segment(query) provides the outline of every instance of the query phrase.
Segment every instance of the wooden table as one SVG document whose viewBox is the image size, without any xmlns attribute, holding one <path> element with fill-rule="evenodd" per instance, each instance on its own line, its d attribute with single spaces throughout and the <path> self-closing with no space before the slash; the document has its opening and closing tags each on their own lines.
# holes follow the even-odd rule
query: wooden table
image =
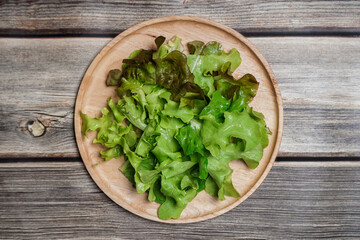
<svg viewBox="0 0 360 240">
<path fill-rule="evenodd" d="M 201 239 L 266 238 L 280 239 L 301 238 L 360 238 L 360 11 L 360 1 L 233 1 L 112 1 L 92 1 L 86 2 L 64 1 L 52 4 L 47 1 L 6 1 L 0 3 L 0 90 L 0 238 L 81 238 L 85 239 L 120 238 L 149 238 L 160 239 L 197 238 Z M 73 126 L 73 112 L 76 94 L 84 72 L 95 56 L 112 38 L 125 29 L 139 22 L 157 17 L 177 14 L 192 15 L 211 19 L 232 27 L 250 39 L 267 58 L 277 78 L 284 101 L 284 133 L 279 155 L 271 172 L 259 189 L 247 200 L 230 212 L 206 222 L 183 225 L 169 225 L 145 220 L 126 211 L 107 198 L 94 183 L 85 169 L 75 144 Z M 45 133 L 35 138 L 30 131 L 39 122 L 45 126 Z"/>
</svg>

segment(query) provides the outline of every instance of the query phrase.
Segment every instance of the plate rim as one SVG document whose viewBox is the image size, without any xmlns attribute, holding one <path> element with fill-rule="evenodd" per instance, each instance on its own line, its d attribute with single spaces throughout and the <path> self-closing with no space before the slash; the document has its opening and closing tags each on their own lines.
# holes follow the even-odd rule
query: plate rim
<svg viewBox="0 0 360 240">
<path fill-rule="evenodd" d="M 274 74 L 269 64 L 265 58 L 252 42 L 235 30 L 218 22 L 204 18 L 192 16 L 180 15 L 171 15 L 173 16 L 168 16 L 156 18 L 141 22 L 127 29 L 119 34 L 103 47 L 101 51 L 93 58 L 91 63 L 84 74 L 82 79 L 76 96 L 76 100 L 74 110 L 74 125 L 75 137 L 78 149 L 83 162 L 91 178 L 104 194 L 121 207 L 132 213 L 149 220 L 166 223 L 175 224 L 194 223 L 211 219 L 223 214 L 231 210 L 242 203 L 254 193 L 268 175 L 274 163 L 279 151 L 283 133 L 283 103 L 279 87 Z M 87 163 L 83 158 L 87 156 L 82 140 L 81 126 L 79 126 L 80 119 L 80 108 L 85 91 L 86 83 L 90 80 L 87 80 L 96 67 L 101 61 L 106 54 L 115 44 L 128 35 L 144 27 L 154 24 L 166 22 L 170 22 L 172 21 L 192 21 L 213 26 L 219 28 L 235 37 L 249 48 L 263 65 L 268 76 L 271 81 L 273 89 L 275 93 L 275 97 L 277 104 L 277 109 L 278 123 L 275 144 L 269 161 L 263 172 L 249 191 L 233 203 L 215 212 L 212 212 L 205 215 L 193 218 L 183 219 L 176 219 L 162 220 L 149 214 L 143 215 L 144 212 L 138 211 L 126 204 L 117 201 L 112 197 L 112 193 L 108 192 L 98 176 L 92 171 L 92 165 Z"/>
</svg>

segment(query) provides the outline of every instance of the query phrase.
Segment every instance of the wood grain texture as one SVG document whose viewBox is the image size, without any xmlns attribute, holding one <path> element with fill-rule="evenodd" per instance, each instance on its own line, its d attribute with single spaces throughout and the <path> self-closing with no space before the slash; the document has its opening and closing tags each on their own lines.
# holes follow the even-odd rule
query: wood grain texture
<svg viewBox="0 0 360 240">
<path fill-rule="evenodd" d="M 143 22 L 128 29 L 108 43 L 92 62 L 85 74 L 77 95 L 74 116 L 75 135 L 79 152 L 90 175 L 102 191 L 114 201 L 127 210 L 148 219 L 176 224 L 198 222 L 210 219 L 226 212 L 237 206 L 251 195 L 263 181 L 269 172 L 275 160 L 280 146 L 283 128 L 283 107 L 279 89 L 274 75 L 269 65 L 256 47 L 243 36 L 234 30 L 216 22 L 201 18 L 185 16 L 171 16 Z M 242 66 L 233 72 L 236 80 L 247 73 L 252 73 L 260 83 L 256 97 L 251 103 L 251 107 L 264 114 L 267 126 L 272 132 L 269 138 L 269 143 L 264 151 L 261 162 L 257 168 L 250 171 L 244 162 L 238 162 L 232 165 L 234 172 L 233 183 L 237 188 L 242 197 L 238 199 L 230 199 L 220 202 L 203 194 L 198 194 L 182 213 L 178 219 L 160 220 L 157 215 L 158 204 L 151 203 L 145 198 L 137 194 L 128 194 L 134 187 L 124 178 L 117 178 L 122 162 L 118 161 L 111 161 L 96 167 L 93 165 L 103 160 L 99 156 L 101 146 L 93 144 L 93 137 L 86 138 L 82 133 L 81 111 L 95 117 L 99 113 L 110 96 L 114 94 L 114 88 L 107 87 L 104 81 L 110 70 L 122 66 L 118 59 L 124 59 L 141 46 L 147 49 L 155 46 L 154 40 L 158 35 L 162 35 L 169 39 L 175 35 L 182 39 L 184 43 L 193 41 L 195 39 L 205 42 L 215 38 L 222 43 L 225 50 L 229 51 L 234 48 L 243 54 Z"/>
<path fill-rule="evenodd" d="M 230 239 L 239 238 L 264 239 L 345 238 L 360 239 L 360 162 L 276 162 L 271 172 L 259 189 L 248 199 L 230 212 L 206 222 L 182 225 L 170 225 L 146 220 L 128 212 L 114 203 L 102 193 L 88 175 L 80 158 L 78 162 L 36 162 L 0 163 L 0 238 L 38 238 L 45 239 L 62 238 L 99 239 L 110 238 L 133 239 L 195 239 Z"/>
<path fill-rule="evenodd" d="M 252 33 L 279 32 L 303 33 L 316 32 L 325 33 L 329 32 L 344 33 L 360 33 L 360 1 L 273 1 L 259 0 L 255 1 L 243 0 L 239 1 L 233 0 L 220 1 L 210 0 L 195 1 L 191 0 L 174 0 L 146 1 L 116 0 L 99 1 L 95 0 L 87 1 L 76 1 L 70 0 L 58 2 L 40 1 L 2 1 L 0 11 L 0 34 L 6 35 L 15 34 L 23 35 L 30 34 L 34 35 L 39 34 L 116 34 L 133 25 L 143 21 L 158 17 L 173 15 L 189 15 L 207 18 L 222 23 L 242 32 Z"/>
<path fill-rule="evenodd" d="M 279 84 L 284 102 L 284 134 L 279 156 L 360 156 L 359 144 L 360 140 L 360 69 L 360 38 L 298 37 L 289 37 L 285 38 L 250 38 L 270 63 Z M 88 66 L 96 55 L 111 38 L 89 38 L 29 39 L 1 38 L 0 43 L 0 56 L 7 56 L 0 63 L 0 103 L 0 157 L 56 157 L 79 157 L 75 143 L 73 129 L 73 111 L 76 94 L 81 80 Z M 38 118 L 47 128 L 44 136 L 33 138 L 27 130 L 26 122 Z"/>
</svg>

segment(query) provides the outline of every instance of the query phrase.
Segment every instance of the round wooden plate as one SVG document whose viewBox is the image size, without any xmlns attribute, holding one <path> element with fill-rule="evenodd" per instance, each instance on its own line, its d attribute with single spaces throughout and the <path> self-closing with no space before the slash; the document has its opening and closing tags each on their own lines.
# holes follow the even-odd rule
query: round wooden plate
<svg viewBox="0 0 360 240">
<path fill-rule="evenodd" d="M 76 140 L 81 156 L 88 171 L 95 182 L 105 194 L 118 204 L 129 211 L 142 217 L 155 221 L 171 223 L 186 223 L 197 222 L 213 218 L 226 212 L 237 206 L 251 195 L 257 189 L 271 169 L 278 152 L 282 135 L 283 121 L 283 107 L 279 89 L 273 73 L 268 63 L 252 43 L 239 33 L 232 29 L 216 22 L 196 17 L 184 16 L 171 16 L 149 20 L 136 25 L 121 33 L 106 45 L 93 61 L 85 74 L 79 89 L 76 101 L 74 118 Z M 154 40 L 158 35 L 162 35 L 169 39 L 175 35 L 181 38 L 184 45 L 189 41 L 200 40 L 204 42 L 217 41 L 221 43 L 226 51 L 235 48 L 240 52 L 242 62 L 240 66 L 234 73 L 234 77 L 239 77 L 247 73 L 253 74 L 260 83 L 258 92 L 251 104 L 255 110 L 264 113 L 267 125 L 273 133 L 269 138 L 270 142 L 265 151 L 259 166 L 253 170 L 249 169 L 241 160 L 235 160 L 230 163 L 233 173 L 233 184 L 242 197 L 238 199 L 227 197 L 225 201 L 220 201 L 202 191 L 197 196 L 184 210 L 179 219 L 162 221 L 156 216 L 159 204 L 147 201 L 147 194 L 137 194 L 135 190 L 130 183 L 118 169 L 122 165 L 123 159 L 114 159 L 96 166 L 92 165 L 102 160 L 98 152 L 103 148 L 98 144 L 91 144 L 96 134 L 89 132 L 89 139 L 81 135 L 81 122 L 80 111 L 88 114 L 92 117 L 100 117 L 101 108 L 107 105 L 108 96 L 116 96 L 115 87 L 106 87 L 105 80 L 109 70 L 121 67 L 123 59 L 128 57 L 131 52 L 140 48 L 148 49 L 155 48 Z"/>
</svg>

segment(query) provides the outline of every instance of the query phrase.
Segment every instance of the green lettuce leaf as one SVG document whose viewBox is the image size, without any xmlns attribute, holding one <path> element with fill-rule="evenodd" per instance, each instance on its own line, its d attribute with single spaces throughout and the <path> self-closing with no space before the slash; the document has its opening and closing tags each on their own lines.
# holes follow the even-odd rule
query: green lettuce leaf
<svg viewBox="0 0 360 240">
<path fill-rule="evenodd" d="M 121 81 L 121 86 L 117 88 L 117 94 L 122 98 L 125 96 L 131 95 L 128 93 L 133 93 L 143 89 L 143 87 L 146 85 L 138 81 L 133 81 L 125 79 L 127 78 L 122 78 Z"/>
<path fill-rule="evenodd" d="M 176 130 L 184 126 L 186 124 L 179 119 L 174 117 L 170 117 L 165 115 L 160 115 L 160 126 L 165 129 L 171 129 Z"/>
<path fill-rule="evenodd" d="M 240 65 L 241 61 L 240 54 L 236 49 L 232 49 L 228 54 L 223 51 L 221 53 L 211 54 L 214 50 L 210 50 L 207 52 L 211 55 L 195 55 L 195 54 L 187 56 L 187 63 L 191 71 L 194 75 L 194 82 L 202 88 L 205 94 L 210 98 L 215 90 L 213 75 L 215 73 L 222 70 L 228 70 L 232 72 Z"/>
<path fill-rule="evenodd" d="M 203 144 L 202 143 L 200 134 L 201 126 L 201 122 L 197 120 L 193 119 L 190 123 L 185 126 L 181 128 L 175 137 L 184 151 L 185 155 L 190 155 L 194 153 L 198 153 L 202 155 L 203 156 L 205 156 L 205 148 Z"/>
<path fill-rule="evenodd" d="M 198 163 L 198 167 L 197 171 L 193 172 L 193 176 L 205 181 L 208 175 L 207 164 L 208 166 L 208 158 L 209 154 L 206 152 L 202 155 L 198 153 L 194 153 L 190 155 L 190 158 L 192 162 Z"/>
<path fill-rule="evenodd" d="M 150 151 L 154 148 L 156 141 L 156 136 L 160 135 L 159 134 L 157 130 L 158 127 L 157 124 L 156 120 L 151 120 L 145 129 L 140 138 L 137 144 L 135 151 L 136 154 L 140 156 L 145 157 L 149 155 Z"/>
<path fill-rule="evenodd" d="M 134 188 L 136 187 L 135 180 L 134 181 L 135 170 L 130 163 L 130 161 L 126 160 L 119 169 L 132 184 Z"/>
<path fill-rule="evenodd" d="M 152 202 L 154 201 L 160 204 L 163 204 L 165 202 L 166 198 L 166 196 L 162 193 L 160 189 L 161 189 L 161 181 L 159 177 L 153 184 L 152 184 L 149 190 L 148 200 Z"/>
<path fill-rule="evenodd" d="M 92 118 L 88 116 L 88 115 L 81 112 L 80 113 L 82 120 L 82 134 L 87 137 L 87 131 L 89 130 L 94 131 L 98 131 L 98 136 L 100 136 L 107 132 L 110 127 L 112 124 L 114 118 L 107 108 L 103 108 L 102 111 L 102 117 L 100 118 Z"/>
<path fill-rule="evenodd" d="M 203 48 L 201 52 L 201 55 L 208 55 L 217 54 L 219 55 L 224 53 L 223 48 L 221 44 L 215 41 L 210 41 L 212 42 L 208 42 Z"/>
<path fill-rule="evenodd" d="M 122 154 L 121 148 L 118 147 L 123 146 L 126 140 L 128 147 L 133 147 L 137 141 L 137 136 L 134 129 L 132 125 L 124 126 L 120 124 L 124 118 L 120 112 L 119 113 L 117 109 L 111 98 L 108 103 L 112 112 L 105 108 L 103 110 L 103 114 L 101 118 L 92 118 L 85 114 L 81 113 L 82 121 L 82 130 L 84 135 L 87 136 L 87 130 L 98 131 L 96 137 L 93 141 L 93 143 L 99 143 L 110 149 L 103 151 L 100 152 L 101 157 L 107 160 L 114 158 L 119 158 Z"/>
<path fill-rule="evenodd" d="M 141 166 L 143 166 L 144 168 L 143 162 L 147 162 L 150 156 L 145 158 L 143 157 L 138 156 L 137 154 L 130 150 L 131 149 L 125 143 L 124 146 L 123 150 L 124 152 L 135 172 L 134 175 L 134 180 L 136 187 L 137 192 L 139 193 L 143 193 L 147 191 L 153 183 L 154 182 L 145 182 L 140 178 L 139 171 L 142 170 L 149 170 L 147 169 L 142 169 Z M 154 181 L 157 179 L 155 178 L 152 180 Z"/>
<path fill-rule="evenodd" d="M 193 178 L 189 175 L 185 175 L 182 179 L 180 184 L 180 188 L 183 190 L 188 190 L 192 188 L 194 189 L 198 189 L 199 188 L 198 183 L 196 180 L 196 179 Z"/>
<path fill-rule="evenodd" d="M 164 129 L 160 128 L 160 135 L 156 137 L 156 145 L 151 152 L 155 155 L 159 162 L 162 162 L 169 159 L 172 160 L 176 160 L 181 159 L 182 155 L 180 151 L 180 147 L 178 143 L 175 139 L 174 137 L 176 133 L 176 130 L 168 129 Z"/>
<path fill-rule="evenodd" d="M 207 168 L 210 176 L 211 176 L 211 180 L 207 180 L 205 185 L 205 189 L 209 194 L 217 197 L 221 200 L 225 200 L 225 196 L 230 196 L 235 198 L 240 197 L 240 194 L 237 192 L 232 183 L 232 178 L 231 178 L 233 170 L 229 167 L 228 163 L 233 160 L 233 156 L 221 151 L 217 157 L 211 156 L 208 157 L 208 164 Z M 213 186 L 215 181 L 217 187 Z M 217 191 L 216 195 L 215 194 L 216 190 Z"/>
<path fill-rule="evenodd" d="M 147 104 L 146 105 L 146 109 L 148 113 L 149 117 L 149 119 L 155 119 L 157 115 L 161 112 L 164 107 L 164 105 L 166 102 L 167 101 L 160 97 L 160 96 L 165 94 L 169 91 L 164 88 L 156 88 L 156 89 L 147 95 L 145 96 Z"/>
<path fill-rule="evenodd" d="M 172 177 L 180 174 L 183 173 L 188 170 L 195 165 L 195 163 L 190 161 L 183 161 L 185 162 L 177 161 L 173 161 L 165 167 L 162 171 L 162 176 L 164 176 L 166 178 L 170 178 Z"/>
<path fill-rule="evenodd" d="M 248 105 L 257 93 L 259 84 L 253 75 L 247 74 L 237 80 L 231 75 L 241 62 L 240 54 L 235 48 L 226 53 L 220 43 L 195 41 L 187 43 L 190 55 L 184 55 L 180 37 L 175 37 L 166 42 L 164 37 L 161 36 L 155 39 L 157 49 L 153 50 L 138 49 L 133 52 L 123 62 L 121 69 L 114 69 L 109 72 L 106 81 L 107 86 L 118 86 L 117 91 L 120 100 L 115 104 L 112 98 L 108 98 L 108 108 L 103 108 L 101 118 L 92 118 L 81 112 L 83 135 L 87 136 L 88 130 L 98 131 L 93 142 L 107 147 L 99 153 L 105 161 L 123 156 L 125 161 L 119 169 L 133 185 L 139 193 L 148 193 L 148 200 L 159 203 L 158 215 L 160 219 L 178 218 L 189 202 L 202 190 L 222 200 L 227 196 L 241 197 L 232 184 L 232 170 L 229 166 L 229 162 L 235 159 L 242 159 L 252 169 L 257 167 L 263 155 L 263 150 L 269 143 L 268 135 L 272 133 L 267 129 L 263 114 L 255 111 Z"/>
<path fill-rule="evenodd" d="M 218 197 L 219 188 L 218 186 L 211 176 L 209 176 L 206 180 L 205 185 L 205 189 L 206 193 L 215 197 Z"/>
<path fill-rule="evenodd" d="M 176 50 L 176 51 L 183 52 L 184 48 L 182 44 L 181 45 L 181 40 L 179 37 L 175 36 L 169 40 L 167 44 L 163 43 L 165 42 L 165 37 L 161 36 L 160 36 L 155 39 L 155 42 L 157 46 L 157 51 L 153 53 L 153 59 L 166 57 L 169 53 Z"/>
<path fill-rule="evenodd" d="M 146 121 L 147 115 L 145 110 L 144 109 L 144 104 L 142 104 L 141 100 L 143 99 L 141 98 L 140 97 L 136 99 L 132 96 L 129 97 L 125 96 L 124 98 L 119 100 L 117 105 L 119 110 L 133 125 L 142 130 L 144 130 L 145 129 L 147 125 Z"/>
<path fill-rule="evenodd" d="M 228 99 L 232 99 L 232 106 L 230 107 L 230 111 L 234 109 L 241 111 L 248 105 L 255 96 L 257 92 L 259 84 L 253 75 L 249 74 L 244 75 L 241 79 L 235 80 L 232 76 L 227 73 L 223 73 L 214 77 L 216 89 L 221 92 L 222 95 Z"/>
<path fill-rule="evenodd" d="M 187 203 L 191 201 L 197 194 L 197 190 L 192 188 L 188 190 L 181 189 L 181 182 L 184 176 L 178 175 L 171 178 L 167 178 L 161 177 L 161 191 L 166 197 L 165 202 L 160 206 L 158 210 L 158 214 L 159 218 L 164 220 L 172 218 L 178 218 L 183 210 L 187 205 Z"/>
<path fill-rule="evenodd" d="M 243 158 L 250 168 L 253 168 L 258 165 L 263 153 L 263 148 L 267 146 L 268 142 L 267 131 L 263 119 L 253 117 L 252 109 L 248 107 L 242 112 L 235 111 L 229 112 L 225 112 L 224 115 L 225 120 L 224 123 L 218 123 L 213 115 L 208 115 L 204 116 L 204 122 L 201 131 L 202 140 L 205 148 L 209 150 L 214 157 L 219 156 L 220 150 L 225 151 L 229 151 L 229 146 L 233 147 L 232 139 L 236 139 L 239 143 L 236 145 L 239 150 L 235 154 L 233 159 L 239 158 Z M 241 156 L 240 152 L 244 152 Z"/>
<path fill-rule="evenodd" d="M 166 102 L 164 109 L 162 113 L 170 117 L 174 117 L 182 120 L 183 122 L 188 123 L 193 118 L 195 114 L 189 106 L 188 106 L 181 108 L 179 106 L 180 104 L 176 102 L 170 100 L 167 104 Z"/>
<path fill-rule="evenodd" d="M 245 149 L 245 145 L 246 145 L 244 141 L 238 141 L 234 143 L 230 143 L 226 148 L 226 152 L 234 159 L 238 158 L 244 160 L 244 161 L 250 169 L 254 169 L 258 166 L 261 159 L 263 155 L 263 149 L 268 146 L 269 142 L 268 135 L 272 133 L 267 129 L 266 124 L 264 120 L 264 116 L 262 114 L 255 111 L 251 107 L 246 107 L 245 110 L 254 120 L 258 125 L 261 137 L 260 136 L 259 141 L 253 148 Z"/>
<path fill-rule="evenodd" d="M 102 158 L 106 161 L 107 161 L 114 158 L 118 158 L 122 156 L 123 154 L 122 147 L 119 145 L 117 145 L 114 147 L 104 151 L 100 151 L 100 154 Z"/>
<path fill-rule="evenodd" d="M 224 118 L 224 113 L 230 106 L 230 100 L 229 100 L 221 95 L 221 93 L 219 90 L 214 93 L 212 98 L 208 105 L 204 108 L 200 114 L 200 119 L 202 115 L 203 116 L 210 114 L 214 116 L 217 122 L 223 122 Z"/>
<path fill-rule="evenodd" d="M 192 55 L 206 55 L 217 54 L 221 54 L 224 52 L 223 49 L 222 45 L 220 43 L 213 41 L 209 42 L 206 44 L 205 44 L 201 41 L 192 41 L 187 44 L 189 49 L 189 53 Z"/>
<path fill-rule="evenodd" d="M 192 41 L 187 44 L 189 51 L 190 54 L 200 55 L 202 53 L 203 47 L 206 45 L 201 41 Z"/>
</svg>

